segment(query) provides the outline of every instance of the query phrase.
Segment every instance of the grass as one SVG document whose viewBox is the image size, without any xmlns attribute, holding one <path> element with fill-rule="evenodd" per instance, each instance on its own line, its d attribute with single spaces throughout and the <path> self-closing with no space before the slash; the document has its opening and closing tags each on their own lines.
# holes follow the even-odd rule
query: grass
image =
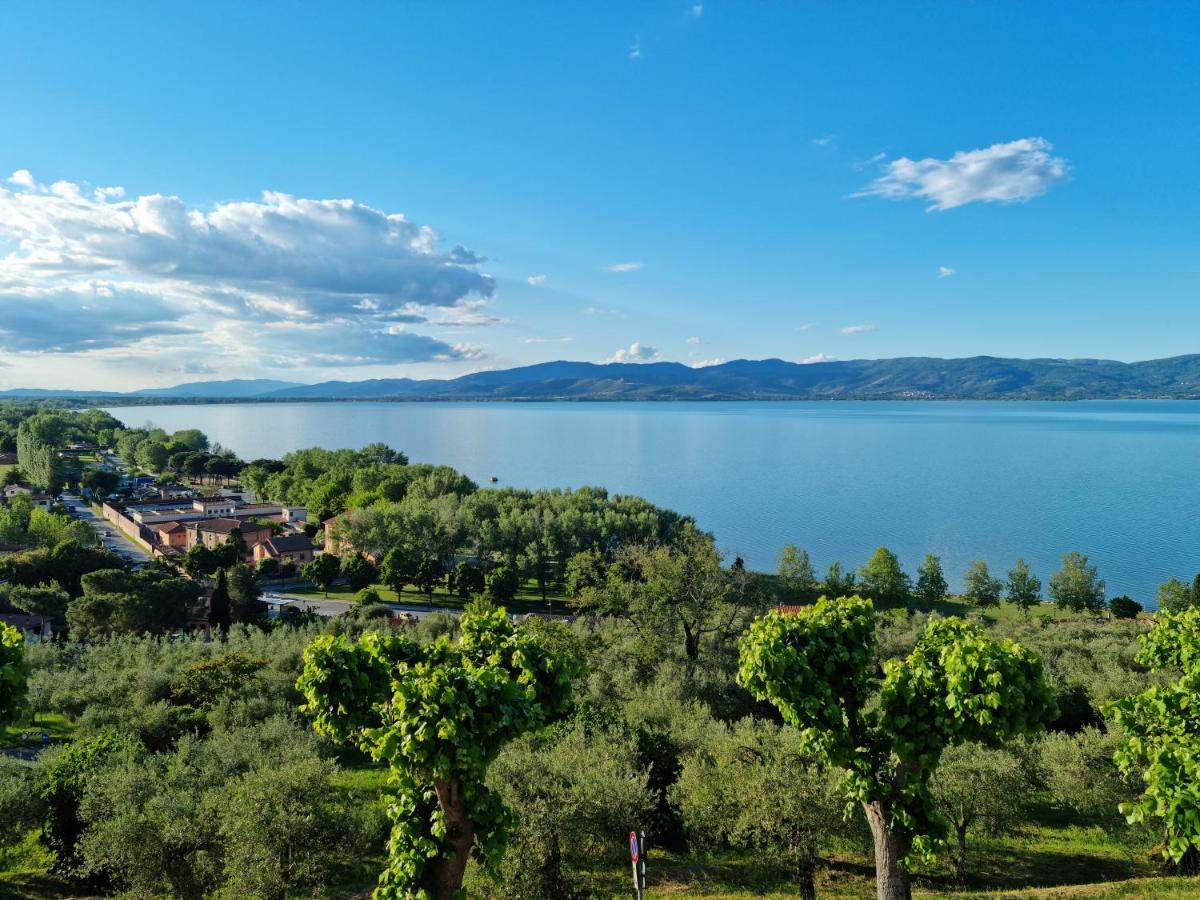
<svg viewBox="0 0 1200 900">
<path fill-rule="evenodd" d="M 548 604 L 541 599 L 541 595 L 534 580 L 526 580 L 519 589 L 513 602 L 506 604 L 510 612 L 547 611 Z M 430 597 L 409 585 L 399 596 L 394 590 L 381 584 L 374 584 L 372 588 L 378 592 L 382 601 L 386 603 L 398 603 L 422 606 L 430 606 Z M 327 594 L 315 588 L 293 589 L 282 589 L 289 595 L 311 598 L 356 602 L 358 593 L 340 585 L 330 590 Z M 445 586 L 438 586 L 432 596 L 432 606 L 450 608 L 460 608 L 467 602 L 461 597 L 448 591 Z M 567 612 L 570 608 L 570 601 L 562 591 L 548 591 L 549 609 L 558 612 Z"/>
</svg>

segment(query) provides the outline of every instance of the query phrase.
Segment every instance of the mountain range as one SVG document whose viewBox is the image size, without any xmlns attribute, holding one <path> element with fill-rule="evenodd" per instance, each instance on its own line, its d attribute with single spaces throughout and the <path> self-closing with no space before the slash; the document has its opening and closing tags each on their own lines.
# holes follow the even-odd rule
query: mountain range
<svg viewBox="0 0 1200 900">
<path fill-rule="evenodd" d="M 128 392 L 64 391 L 41 389 L 17 389 L 0 392 L 0 396 L 92 398 L 122 402 L 361 400 L 774 400 L 797 399 L 1049 399 L 1058 400 L 1144 398 L 1200 399 L 1200 353 L 1163 359 L 1128 363 L 1096 359 L 1011 359 L 983 356 L 955 359 L 919 357 L 798 363 L 778 359 L 737 360 L 696 369 L 677 362 L 599 364 L 584 362 L 556 361 L 510 369 L 478 372 L 451 379 L 416 380 L 407 378 L 325 382 L 306 384 L 266 379 L 206 381 Z"/>
</svg>

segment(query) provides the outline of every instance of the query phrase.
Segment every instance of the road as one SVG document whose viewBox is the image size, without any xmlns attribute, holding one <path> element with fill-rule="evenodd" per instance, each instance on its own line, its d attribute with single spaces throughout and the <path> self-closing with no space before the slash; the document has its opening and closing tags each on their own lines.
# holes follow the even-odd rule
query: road
<svg viewBox="0 0 1200 900">
<path fill-rule="evenodd" d="M 111 551 L 137 567 L 150 561 L 150 554 L 141 547 L 125 537 L 106 520 L 95 514 L 86 501 L 75 495 L 64 493 L 61 498 L 73 516 L 91 525 L 96 531 L 102 544 Z"/>
<path fill-rule="evenodd" d="M 321 616 L 330 617 L 340 615 L 355 605 L 352 601 L 329 599 L 291 594 L 285 591 L 273 591 L 269 590 L 265 592 L 264 599 L 269 599 L 266 595 L 294 600 L 296 608 L 309 610 Z M 455 608 L 431 607 L 427 605 L 391 603 L 387 605 L 394 611 L 412 614 L 419 618 L 433 613 L 443 612 L 458 616 L 462 610 Z"/>
</svg>

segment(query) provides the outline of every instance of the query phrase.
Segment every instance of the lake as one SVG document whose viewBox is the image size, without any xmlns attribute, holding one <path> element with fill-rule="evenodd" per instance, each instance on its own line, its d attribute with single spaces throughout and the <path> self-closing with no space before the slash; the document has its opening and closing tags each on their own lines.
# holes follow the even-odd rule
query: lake
<svg viewBox="0 0 1200 900">
<path fill-rule="evenodd" d="M 690 514 L 731 555 L 741 555 L 752 568 L 770 570 L 783 543 L 807 547 L 820 572 L 833 560 L 857 566 L 881 543 L 896 551 L 911 574 L 927 551 L 939 554 L 954 587 L 973 558 L 983 558 L 1001 578 L 1018 556 L 1024 556 L 1045 583 L 1065 550 L 1080 550 L 1096 562 L 1112 596 L 1124 592 L 1145 603 L 1153 600 L 1156 585 L 1171 576 L 1190 580 L 1200 567 L 1200 401 L 1011 402 L 828 402 L 528 403 L 345 403 L 182 405 L 113 408 L 109 411 L 131 426 L 153 423 L 170 431 L 195 426 L 244 458 L 275 457 L 302 446 L 359 447 L 379 440 L 405 452 L 413 461 L 449 464 L 484 485 L 495 475 L 501 486 L 536 487 L 599 485 Z"/>
</svg>

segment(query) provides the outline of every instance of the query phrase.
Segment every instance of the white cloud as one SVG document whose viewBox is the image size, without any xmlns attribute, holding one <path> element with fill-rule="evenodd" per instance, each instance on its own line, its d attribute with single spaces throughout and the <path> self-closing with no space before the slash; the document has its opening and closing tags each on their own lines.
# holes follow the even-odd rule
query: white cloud
<svg viewBox="0 0 1200 900">
<path fill-rule="evenodd" d="M 810 364 L 828 362 L 837 360 L 835 359 L 837 358 L 823 353 L 820 353 L 807 357 L 800 361 L 801 364 Z"/>
<path fill-rule="evenodd" d="M 703 4 L 699 3 L 693 3 L 691 7 L 691 14 L 696 17 L 702 16 L 704 9 Z"/>
<path fill-rule="evenodd" d="M 857 324 L 843 327 L 839 330 L 842 334 L 847 335 L 871 332 L 876 330 L 877 326 L 870 324 Z"/>
<path fill-rule="evenodd" d="M 938 278 L 945 278 L 953 276 L 957 274 L 957 270 L 953 268 L 945 266 L 938 266 Z"/>
<path fill-rule="evenodd" d="M 528 276 L 527 281 L 530 286 L 543 286 L 547 281 L 547 277 L 544 273 Z"/>
<path fill-rule="evenodd" d="M 1010 203 L 1028 200 L 1042 195 L 1051 187 L 1066 180 L 1070 166 L 1065 158 L 1051 156 L 1052 145 L 1041 137 L 1031 137 L 969 151 L 959 151 L 947 160 L 931 158 L 913 160 L 903 156 L 884 165 L 884 174 L 852 197 L 876 196 L 891 199 L 921 198 L 931 202 L 927 209 L 943 211 L 974 202 L 993 202 Z"/>
<path fill-rule="evenodd" d="M 690 345 L 697 345 L 701 344 L 701 339 L 697 336 L 691 336 L 686 339 L 686 343 Z"/>
<path fill-rule="evenodd" d="M 619 311 L 611 308 L 598 307 L 594 306 L 589 306 L 583 309 L 583 314 L 589 316 L 614 315 L 619 315 Z"/>
<path fill-rule="evenodd" d="M 617 273 L 624 273 L 637 270 L 643 268 L 644 263 L 640 262 L 621 262 L 608 265 L 604 267 L 607 271 Z"/>
<path fill-rule="evenodd" d="M 634 60 L 640 59 L 642 54 L 641 48 L 639 43 L 635 42 L 630 47 L 628 53 L 629 59 Z"/>
<path fill-rule="evenodd" d="M 575 338 L 568 336 L 561 337 L 529 337 L 522 339 L 522 343 L 527 344 L 539 344 L 562 343 L 567 343 L 572 342 Z"/>
<path fill-rule="evenodd" d="M 823 135 L 811 140 L 811 142 L 814 146 L 823 147 L 831 145 L 834 139 L 832 135 Z"/>
<path fill-rule="evenodd" d="M 121 187 L 104 187 L 87 194 L 75 183 L 59 180 L 47 188 L 35 184 L 25 169 L 8 179 L 23 190 L 0 189 L 0 238 L 15 248 L 0 260 L 0 350 L 78 353 L 119 347 L 134 355 L 170 334 L 190 336 L 177 341 L 176 367 L 190 358 L 210 360 L 237 347 L 252 366 L 260 358 L 321 365 L 356 365 L 477 358 L 476 345 L 452 345 L 409 330 L 408 325 L 488 326 L 503 322 L 485 310 L 494 291 L 494 279 L 478 269 L 485 260 L 460 245 L 443 251 L 434 229 L 352 200 L 314 200 L 266 191 L 259 200 L 224 202 L 207 211 L 187 206 L 179 197 L 154 194 L 125 199 Z"/>
<path fill-rule="evenodd" d="M 807 322 L 797 326 L 796 330 L 801 331 L 806 331 L 811 329 L 817 323 L 811 322 Z"/>
<path fill-rule="evenodd" d="M 722 364 L 725 360 L 722 358 L 712 358 L 695 361 L 689 364 L 693 368 L 704 368 Z"/>
<path fill-rule="evenodd" d="M 634 341 L 628 348 L 618 349 L 606 362 L 628 363 L 647 362 L 657 359 L 659 351 L 655 348 Z"/>
</svg>

